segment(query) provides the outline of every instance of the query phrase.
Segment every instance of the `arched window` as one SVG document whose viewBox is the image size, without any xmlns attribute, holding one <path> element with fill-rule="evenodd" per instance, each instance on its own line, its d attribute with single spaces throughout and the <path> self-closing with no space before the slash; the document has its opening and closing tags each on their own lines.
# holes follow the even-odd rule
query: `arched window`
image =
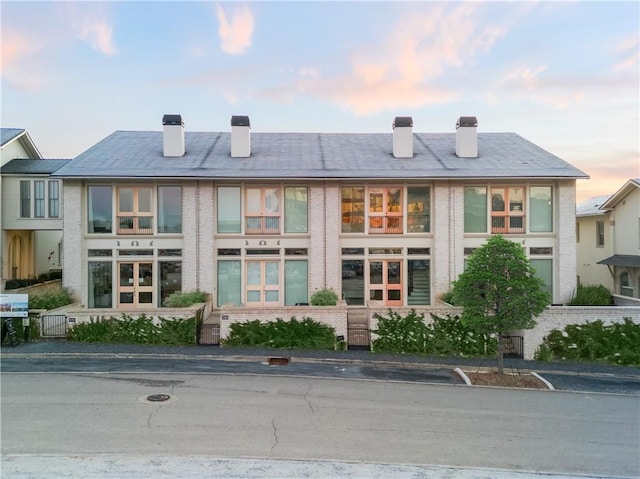
<svg viewBox="0 0 640 479">
<path fill-rule="evenodd" d="M 633 288 L 630 280 L 630 276 L 628 272 L 623 272 L 620 276 L 620 294 L 626 296 L 633 297 Z"/>
</svg>

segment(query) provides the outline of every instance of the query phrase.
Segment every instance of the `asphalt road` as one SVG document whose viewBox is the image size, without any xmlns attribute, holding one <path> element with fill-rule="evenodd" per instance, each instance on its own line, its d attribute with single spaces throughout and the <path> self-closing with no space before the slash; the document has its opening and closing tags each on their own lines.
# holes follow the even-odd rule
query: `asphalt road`
<svg viewBox="0 0 640 479">
<path fill-rule="evenodd" d="M 271 460 L 379 464 L 548 472 L 560 475 L 582 474 L 606 477 L 637 477 L 640 472 L 637 453 L 640 448 L 640 400 L 639 396 L 470 387 L 444 384 L 254 375 L 121 372 L 99 373 L 9 373 L 2 371 L 2 437 L 3 477 L 19 477 L 20 465 L 35 463 L 54 464 L 57 457 L 75 457 L 74 469 L 58 476 L 38 475 L 37 469 L 31 477 L 90 477 L 87 466 L 101 460 L 106 470 L 137 460 L 160 463 L 167 458 L 259 458 Z M 151 402 L 148 397 L 159 393 L 170 396 L 166 402 Z M 319 469 L 312 469 L 308 477 L 322 477 Z M 283 471 L 282 477 L 295 477 Z M 275 477 L 241 475 L 236 477 Z M 136 477 L 159 477 L 155 474 Z"/>
</svg>

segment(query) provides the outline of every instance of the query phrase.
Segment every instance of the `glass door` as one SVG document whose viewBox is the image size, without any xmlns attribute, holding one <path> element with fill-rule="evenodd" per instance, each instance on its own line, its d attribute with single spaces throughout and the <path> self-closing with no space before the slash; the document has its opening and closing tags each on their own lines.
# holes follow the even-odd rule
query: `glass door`
<svg viewBox="0 0 640 479">
<path fill-rule="evenodd" d="M 135 309 L 139 307 L 149 307 L 153 306 L 153 263 L 149 262 L 119 262 L 118 265 L 118 307 L 122 309 Z"/>
<path fill-rule="evenodd" d="M 280 261 L 248 261 L 246 264 L 246 306 L 275 306 L 280 305 L 280 283 L 279 279 L 280 265 Z"/>
<path fill-rule="evenodd" d="M 402 289 L 402 261 L 398 260 L 376 260 L 369 263 L 369 299 L 383 301 L 386 306 L 403 306 Z"/>
</svg>

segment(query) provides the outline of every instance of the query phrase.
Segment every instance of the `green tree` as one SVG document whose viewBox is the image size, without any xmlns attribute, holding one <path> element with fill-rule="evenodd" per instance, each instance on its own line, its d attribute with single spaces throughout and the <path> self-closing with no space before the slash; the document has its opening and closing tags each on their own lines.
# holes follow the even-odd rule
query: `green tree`
<svg viewBox="0 0 640 479">
<path fill-rule="evenodd" d="M 483 246 L 475 250 L 468 260 L 466 269 L 453 284 L 453 297 L 455 304 L 463 308 L 461 319 L 465 324 L 482 334 L 498 334 L 498 372 L 503 374 L 503 345 L 501 339 L 512 330 L 533 328 L 536 324 L 535 319 L 550 303 L 550 296 L 543 288 L 543 280 L 535 276 L 535 271 L 523 251 L 521 245 L 505 239 L 500 235 L 491 237 Z"/>
</svg>

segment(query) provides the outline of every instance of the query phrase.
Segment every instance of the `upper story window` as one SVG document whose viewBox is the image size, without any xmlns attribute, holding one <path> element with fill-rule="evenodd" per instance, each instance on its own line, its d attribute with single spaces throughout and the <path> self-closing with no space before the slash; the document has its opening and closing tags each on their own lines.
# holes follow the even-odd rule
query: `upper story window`
<svg viewBox="0 0 640 479">
<path fill-rule="evenodd" d="M 239 186 L 222 186 L 217 188 L 217 233 L 242 233 L 244 227 L 244 234 L 257 234 L 308 233 L 308 187 L 295 186 L 282 188 L 278 186 L 260 187 L 245 187 L 243 193 L 243 188 Z M 244 205 L 240 202 L 244 197 Z"/>
<path fill-rule="evenodd" d="M 182 233 L 182 188 L 178 186 L 159 186 L 155 188 L 151 186 L 120 186 L 115 188 L 116 195 L 113 197 L 114 187 L 107 185 L 90 185 L 87 191 L 88 233 L 150 235 L 154 234 L 154 224 L 157 225 L 157 233 Z M 113 227 L 114 221 L 114 203 L 116 208 L 115 221 L 115 232 Z M 155 195 L 158 203 L 153 203 Z"/>
<path fill-rule="evenodd" d="M 341 220 L 343 233 L 365 233 L 365 224 L 367 234 L 402 234 L 405 229 L 405 217 L 406 219 L 406 233 L 422 233 L 430 231 L 430 188 L 425 186 L 405 188 L 400 186 L 380 187 L 356 187 L 349 186 L 341 188 Z"/>
<path fill-rule="evenodd" d="M 605 224 L 603 220 L 599 220 L 597 221 L 596 222 L 596 247 L 604 247 L 605 243 Z"/>
<path fill-rule="evenodd" d="M 490 188 L 483 186 L 469 186 L 464 188 L 464 233 L 485 233 L 489 231 L 493 234 L 512 234 L 525 233 L 528 229 L 529 233 L 553 232 L 553 209 L 552 186 L 494 186 Z M 489 226 L 486 222 L 490 218 Z"/>
<path fill-rule="evenodd" d="M 152 190 L 151 187 L 126 186 L 128 187 L 118 187 L 117 202 L 117 234 L 153 234 Z"/>
<path fill-rule="evenodd" d="M 20 183 L 20 218 L 60 218 L 59 203 L 59 180 L 22 180 Z"/>
<path fill-rule="evenodd" d="M 524 188 L 520 186 L 518 187 L 505 187 L 491 188 L 491 232 L 494 234 L 521 233 L 525 233 L 524 194 Z"/>
</svg>

